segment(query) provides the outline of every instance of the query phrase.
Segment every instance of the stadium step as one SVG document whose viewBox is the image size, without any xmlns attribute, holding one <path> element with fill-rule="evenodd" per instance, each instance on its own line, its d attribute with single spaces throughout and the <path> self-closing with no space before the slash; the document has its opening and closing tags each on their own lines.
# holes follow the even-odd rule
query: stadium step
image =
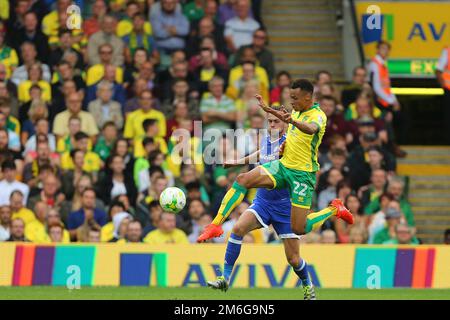
<svg viewBox="0 0 450 320">
<path fill-rule="evenodd" d="M 339 81 L 343 79 L 340 32 L 336 25 L 336 11 L 339 5 L 339 1 L 329 0 L 284 0 L 280 1 L 272 0 L 265 0 L 262 12 L 264 21 L 270 37 L 269 47 L 275 54 L 276 71 L 287 70 L 296 78 L 313 78 L 316 72 L 320 70 L 327 70 L 331 72 L 335 80 Z"/>
<path fill-rule="evenodd" d="M 444 231 L 450 227 L 450 147 L 444 146 L 407 146 L 403 147 L 409 154 L 406 158 L 398 160 L 398 173 L 409 176 L 409 200 L 411 204 L 417 227 L 417 236 L 425 243 L 442 243 Z"/>
</svg>

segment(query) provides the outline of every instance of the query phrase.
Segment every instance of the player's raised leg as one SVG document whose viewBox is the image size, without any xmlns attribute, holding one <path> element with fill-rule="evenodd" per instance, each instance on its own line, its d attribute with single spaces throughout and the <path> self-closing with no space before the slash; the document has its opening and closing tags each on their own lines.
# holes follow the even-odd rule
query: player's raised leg
<svg viewBox="0 0 450 320">
<path fill-rule="evenodd" d="M 212 223 L 206 227 L 197 240 L 197 242 L 203 242 L 209 239 L 220 236 L 223 232 L 221 226 L 236 206 L 240 204 L 244 198 L 249 188 L 272 188 L 275 186 L 271 176 L 267 175 L 265 171 L 259 166 L 246 173 L 239 174 L 232 186 L 227 192 L 224 197 L 218 212 Z"/>
<path fill-rule="evenodd" d="M 340 199 L 334 199 L 329 206 L 324 209 L 317 212 L 310 213 L 310 211 L 308 207 L 299 206 L 293 203 L 291 211 L 291 223 L 292 229 L 295 234 L 302 235 L 319 229 L 323 224 L 326 220 L 333 216 L 340 218 L 350 224 L 354 223 L 353 217 L 349 210 L 346 208 Z"/>
<path fill-rule="evenodd" d="M 243 237 L 249 232 L 255 229 L 261 228 L 262 226 L 255 217 L 256 216 L 249 211 L 247 209 L 239 218 L 233 228 L 227 243 L 227 245 L 224 262 L 224 270 L 223 275 L 218 277 L 216 280 L 207 282 L 208 286 L 218 290 L 227 291 L 229 286 L 229 282 L 232 272 L 235 263 L 240 254 Z"/>
<path fill-rule="evenodd" d="M 316 296 L 315 291 L 307 270 L 307 264 L 305 260 L 300 257 L 299 250 L 300 241 L 296 238 L 284 238 L 283 242 L 285 253 L 288 263 L 292 266 L 293 270 L 302 282 L 304 296 L 304 300 L 316 300 Z"/>
</svg>

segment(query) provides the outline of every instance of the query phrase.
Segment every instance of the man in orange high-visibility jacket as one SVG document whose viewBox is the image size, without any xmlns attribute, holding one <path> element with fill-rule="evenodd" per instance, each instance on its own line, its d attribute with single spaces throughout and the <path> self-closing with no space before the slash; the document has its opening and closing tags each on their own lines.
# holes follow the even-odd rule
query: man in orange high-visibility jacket
<svg viewBox="0 0 450 320">
<path fill-rule="evenodd" d="M 395 142 L 393 126 L 399 127 L 400 136 L 405 136 L 406 130 L 405 114 L 399 110 L 401 110 L 400 104 L 395 96 L 392 92 L 389 71 L 387 65 L 387 60 L 391 47 L 389 43 L 385 41 L 380 41 L 377 45 L 377 54 L 372 59 L 368 67 L 370 79 L 369 79 L 373 89 L 375 97 L 374 97 L 376 105 L 383 111 L 385 121 L 387 125 L 390 143 L 390 147 L 397 157 L 405 157 L 406 153 L 397 146 Z"/>
<path fill-rule="evenodd" d="M 444 90 L 443 106 L 444 110 L 444 120 L 445 136 L 447 144 L 450 144 L 450 46 L 443 49 L 440 57 L 436 67 L 436 76 L 438 81 L 440 85 Z"/>
</svg>

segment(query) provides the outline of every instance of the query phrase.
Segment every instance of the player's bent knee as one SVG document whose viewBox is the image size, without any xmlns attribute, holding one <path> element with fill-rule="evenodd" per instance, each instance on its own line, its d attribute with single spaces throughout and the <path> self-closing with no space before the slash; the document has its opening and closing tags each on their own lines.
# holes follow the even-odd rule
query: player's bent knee
<svg viewBox="0 0 450 320">
<path fill-rule="evenodd" d="M 232 229 L 232 233 L 240 237 L 244 237 L 246 233 L 246 232 L 245 228 L 241 225 L 239 224 L 235 224 Z"/>
<path fill-rule="evenodd" d="M 297 235 L 302 235 L 306 234 L 306 231 L 304 227 L 293 226 L 292 229 L 293 232 Z"/>
</svg>

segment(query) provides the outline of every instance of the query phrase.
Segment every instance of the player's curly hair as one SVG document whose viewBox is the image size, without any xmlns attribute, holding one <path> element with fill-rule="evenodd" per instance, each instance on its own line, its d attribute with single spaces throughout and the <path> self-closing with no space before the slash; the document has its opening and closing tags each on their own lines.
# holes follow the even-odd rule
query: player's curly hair
<svg viewBox="0 0 450 320">
<path fill-rule="evenodd" d="M 291 89 L 299 89 L 308 93 L 313 94 L 314 90 L 314 86 L 313 85 L 309 80 L 305 79 L 298 79 L 294 80 L 291 86 Z"/>
</svg>

